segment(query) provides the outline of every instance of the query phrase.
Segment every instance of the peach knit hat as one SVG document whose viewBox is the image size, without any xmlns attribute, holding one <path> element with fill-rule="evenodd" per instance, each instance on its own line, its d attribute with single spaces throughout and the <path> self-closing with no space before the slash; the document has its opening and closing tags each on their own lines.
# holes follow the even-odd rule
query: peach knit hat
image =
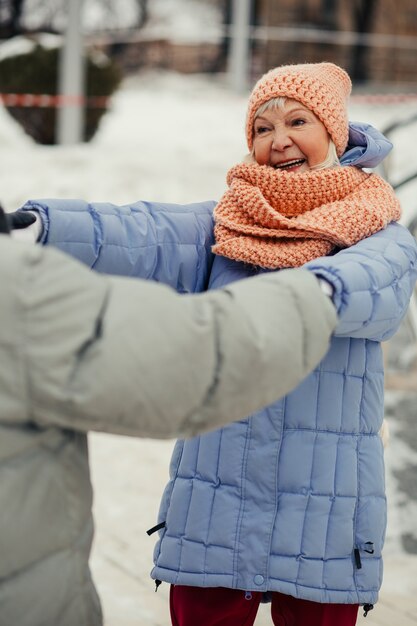
<svg viewBox="0 0 417 626">
<path fill-rule="evenodd" d="M 278 97 L 287 97 L 298 101 L 315 113 L 325 126 L 335 145 L 338 156 L 342 155 L 346 147 L 348 139 L 347 101 L 352 87 L 351 81 L 347 73 L 337 65 L 327 62 L 317 63 L 280 66 L 271 70 L 262 76 L 256 84 L 249 99 L 246 123 L 246 131 L 248 147 L 252 151 L 253 141 L 253 127 L 255 114 L 259 107 L 270 99 Z"/>
</svg>

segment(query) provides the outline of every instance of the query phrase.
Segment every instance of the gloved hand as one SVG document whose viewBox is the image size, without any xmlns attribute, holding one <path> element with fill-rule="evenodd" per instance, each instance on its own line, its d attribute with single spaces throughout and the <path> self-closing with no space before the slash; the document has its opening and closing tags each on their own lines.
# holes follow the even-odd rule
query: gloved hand
<svg viewBox="0 0 417 626">
<path fill-rule="evenodd" d="M 33 212 L 20 210 L 18 210 L 12 213 L 6 213 L 6 218 L 8 222 L 10 230 L 19 230 L 27 227 L 36 222 L 36 216 Z"/>
<path fill-rule="evenodd" d="M 0 233 L 9 233 L 10 231 L 10 227 L 5 213 L 3 209 L 0 204 Z"/>
<path fill-rule="evenodd" d="M 18 230 L 26 228 L 35 223 L 37 219 L 35 213 L 21 210 L 16 211 L 12 213 L 6 213 L 0 204 L 0 233 L 10 233 L 11 231 Z"/>
<path fill-rule="evenodd" d="M 24 242 L 34 243 L 38 241 L 42 233 L 43 228 L 40 216 L 36 211 L 25 211 L 20 209 L 11 213 L 4 213 L 4 221 L 6 224 L 6 228 L 3 223 L 3 232 L 9 232 L 13 238 Z"/>
</svg>

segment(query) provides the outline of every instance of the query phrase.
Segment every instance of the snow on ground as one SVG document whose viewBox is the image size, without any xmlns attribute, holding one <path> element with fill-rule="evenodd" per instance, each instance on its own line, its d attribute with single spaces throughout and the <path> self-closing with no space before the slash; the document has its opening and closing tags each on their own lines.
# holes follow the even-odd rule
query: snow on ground
<svg viewBox="0 0 417 626">
<path fill-rule="evenodd" d="M 114 96 L 110 112 L 103 118 L 101 128 L 92 143 L 69 147 L 48 147 L 35 145 L 8 115 L 6 111 L 0 108 L 0 145 L 5 158 L 1 174 L 1 200 L 9 210 L 16 208 L 29 197 L 81 197 L 87 200 L 104 200 L 122 203 L 137 199 L 168 200 L 176 203 L 219 197 L 224 189 L 225 170 L 245 154 L 243 123 L 246 97 L 232 94 L 221 80 L 212 80 L 199 76 L 183 76 L 161 73 L 146 73 L 125 81 L 123 88 Z"/>
</svg>

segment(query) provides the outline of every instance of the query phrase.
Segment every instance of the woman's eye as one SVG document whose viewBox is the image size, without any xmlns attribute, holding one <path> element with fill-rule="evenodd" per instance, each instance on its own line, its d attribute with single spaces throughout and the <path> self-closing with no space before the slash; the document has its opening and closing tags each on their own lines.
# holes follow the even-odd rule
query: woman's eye
<svg viewBox="0 0 417 626">
<path fill-rule="evenodd" d="M 301 126 L 305 124 L 307 122 L 302 118 L 297 118 L 293 120 L 292 119 L 291 124 L 293 126 Z"/>
<path fill-rule="evenodd" d="M 260 126 L 255 129 L 255 133 L 259 135 L 260 134 L 264 134 L 262 133 L 268 132 L 269 128 L 264 126 Z"/>
</svg>

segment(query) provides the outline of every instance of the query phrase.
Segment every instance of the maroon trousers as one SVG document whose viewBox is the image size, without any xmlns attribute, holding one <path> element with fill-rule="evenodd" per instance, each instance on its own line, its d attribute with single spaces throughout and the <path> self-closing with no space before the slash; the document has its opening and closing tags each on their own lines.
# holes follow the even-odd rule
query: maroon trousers
<svg viewBox="0 0 417 626">
<path fill-rule="evenodd" d="M 170 593 L 170 606 L 172 626 L 252 626 L 255 621 L 262 595 L 260 592 L 247 592 L 224 588 L 204 588 L 172 585 Z M 355 626 L 359 605 L 337 604 L 324 604 L 298 599 L 274 591 L 272 595 L 271 611 L 272 621 L 275 626 Z"/>
</svg>

